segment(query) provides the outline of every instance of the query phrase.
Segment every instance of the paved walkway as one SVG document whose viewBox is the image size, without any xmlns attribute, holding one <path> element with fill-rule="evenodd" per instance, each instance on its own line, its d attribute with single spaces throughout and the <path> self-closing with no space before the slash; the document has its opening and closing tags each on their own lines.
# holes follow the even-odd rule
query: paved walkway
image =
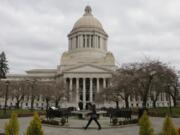
<svg viewBox="0 0 180 135">
<path fill-rule="evenodd" d="M 45 126 L 44 124 L 43 128 L 45 132 L 45 135 L 98 135 L 111 135 L 109 134 L 118 135 L 138 135 L 139 128 L 138 125 L 134 125 L 122 127 L 118 127 L 109 128 L 109 119 L 106 118 L 102 120 L 101 118 L 100 122 L 102 125 L 103 130 L 97 130 L 97 127 L 93 121 L 92 124 L 89 129 L 85 130 L 82 127 L 86 126 L 87 120 L 79 120 L 71 118 L 69 121 L 69 124 L 71 124 L 66 126 L 68 127 L 53 127 Z M 152 116 L 151 120 L 154 128 L 156 132 L 160 132 L 160 131 L 162 128 L 163 118 L 153 118 Z M 31 119 L 32 118 L 19 118 L 21 130 L 21 135 L 24 133 Z M 4 126 L 4 125 L 7 120 L 0 120 L 0 129 L 3 130 Z M 180 127 L 180 118 L 175 118 L 177 119 L 173 119 L 174 123 L 178 126 Z"/>
</svg>

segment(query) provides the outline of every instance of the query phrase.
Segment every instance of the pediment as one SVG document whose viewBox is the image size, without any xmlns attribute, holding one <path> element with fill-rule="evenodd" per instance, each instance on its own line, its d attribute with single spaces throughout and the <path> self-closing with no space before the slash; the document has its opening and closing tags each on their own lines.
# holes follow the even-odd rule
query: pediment
<svg viewBox="0 0 180 135">
<path fill-rule="evenodd" d="M 95 72 L 102 73 L 107 73 L 108 71 L 108 73 L 112 71 L 109 70 L 104 68 L 98 67 L 100 66 L 86 65 L 81 65 L 83 66 L 79 66 L 77 67 L 71 68 L 63 72 L 69 72 L 82 73 L 87 72 L 88 73 L 92 73 L 90 72 L 95 73 Z"/>
</svg>

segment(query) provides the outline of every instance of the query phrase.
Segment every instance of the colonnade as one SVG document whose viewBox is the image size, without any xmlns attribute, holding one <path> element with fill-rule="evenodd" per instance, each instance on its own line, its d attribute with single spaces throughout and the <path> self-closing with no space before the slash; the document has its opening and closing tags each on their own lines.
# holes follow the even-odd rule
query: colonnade
<svg viewBox="0 0 180 135">
<path fill-rule="evenodd" d="M 109 83 L 109 78 L 89 78 L 83 77 L 85 78 L 64 78 L 64 80 L 69 91 L 69 102 L 76 102 L 78 104 L 80 102 L 82 102 L 84 106 L 87 103 L 91 102 L 91 103 L 95 101 L 96 92 L 97 93 L 98 93 L 104 88 L 108 87 Z"/>
<path fill-rule="evenodd" d="M 74 36 L 70 38 L 69 39 L 69 50 L 75 49 L 78 48 L 100 48 L 105 50 L 107 49 L 106 44 L 106 39 L 101 36 L 92 34 L 82 34 Z"/>
</svg>

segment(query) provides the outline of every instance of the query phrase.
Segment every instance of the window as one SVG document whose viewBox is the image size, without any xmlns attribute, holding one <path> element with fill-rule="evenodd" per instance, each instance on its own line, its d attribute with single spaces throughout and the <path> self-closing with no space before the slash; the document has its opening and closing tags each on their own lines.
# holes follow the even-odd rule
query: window
<svg viewBox="0 0 180 135">
<path fill-rule="evenodd" d="M 83 46 L 85 49 L 85 35 L 83 35 Z"/>
</svg>

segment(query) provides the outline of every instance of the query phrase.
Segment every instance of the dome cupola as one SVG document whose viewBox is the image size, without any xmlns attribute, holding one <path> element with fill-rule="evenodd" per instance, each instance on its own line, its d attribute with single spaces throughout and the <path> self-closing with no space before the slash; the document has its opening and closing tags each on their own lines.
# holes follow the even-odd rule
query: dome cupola
<svg viewBox="0 0 180 135">
<path fill-rule="evenodd" d="M 85 10 L 85 12 L 81 18 L 76 21 L 71 31 L 68 36 L 69 40 L 69 51 L 82 50 L 82 49 L 87 50 L 85 49 L 91 50 L 93 49 L 98 51 L 105 52 L 106 52 L 107 48 L 107 40 L 108 36 L 104 30 L 102 25 L 98 19 L 93 16 L 91 7 L 90 6 L 86 6 L 84 12 Z"/>
<path fill-rule="evenodd" d="M 88 31 L 86 30 L 92 31 L 96 31 L 105 35 L 107 35 L 103 28 L 103 27 L 99 20 L 92 15 L 92 10 L 90 6 L 86 6 L 84 15 L 79 19 L 78 19 L 74 25 L 72 30 L 70 34 L 73 34 L 74 32 L 83 31 Z"/>
</svg>

